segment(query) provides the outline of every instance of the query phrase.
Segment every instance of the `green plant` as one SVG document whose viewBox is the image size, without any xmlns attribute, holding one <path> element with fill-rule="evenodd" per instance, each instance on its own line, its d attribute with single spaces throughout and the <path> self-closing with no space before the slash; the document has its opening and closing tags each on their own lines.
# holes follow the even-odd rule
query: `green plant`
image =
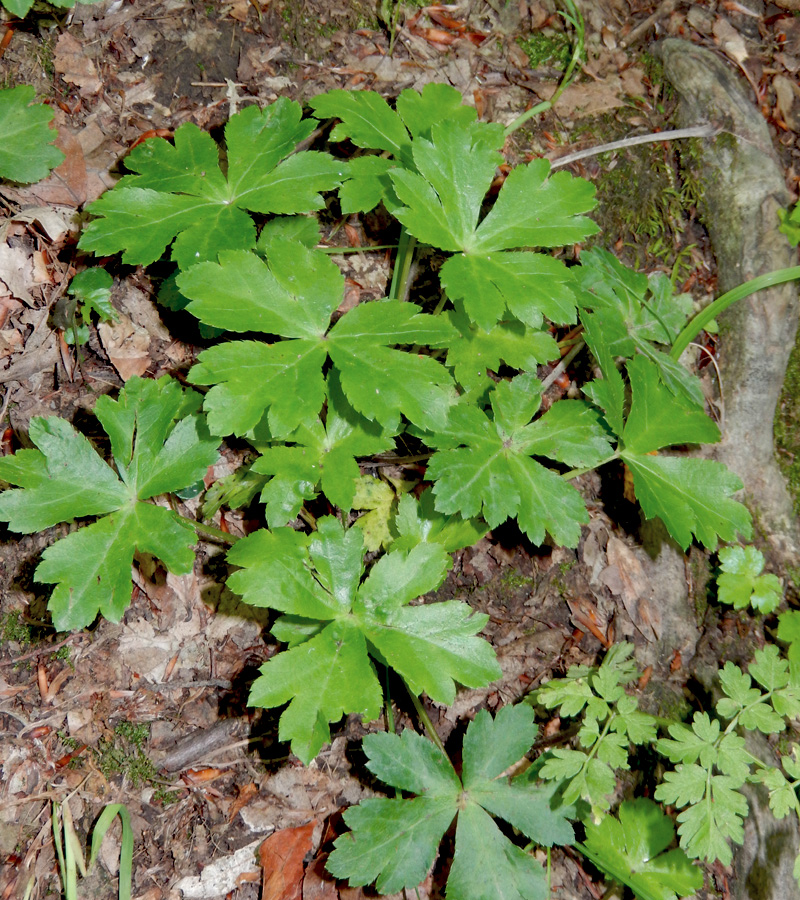
<svg viewBox="0 0 800 900">
<path fill-rule="evenodd" d="M 311 101 L 317 120 L 338 119 L 330 139 L 348 139 L 364 153 L 345 163 L 322 151 L 292 152 L 318 125 L 288 100 L 238 113 L 226 126 L 227 169 L 223 174 L 215 141 L 189 124 L 177 129 L 174 144 L 151 138 L 130 155 L 132 172 L 94 204 L 79 247 L 146 266 L 170 249 L 186 311 L 221 334 L 187 375 L 202 396 L 169 380 L 130 379 L 116 401 L 102 397 L 94 410 L 110 442 L 111 465 L 73 428 L 59 419 L 33 419 L 29 436 L 37 447 L 0 460 L 0 478 L 16 486 L 0 495 L 0 516 L 14 531 L 31 532 L 80 516 L 102 516 L 46 549 L 36 580 L 57 585 L 49 604 L 57 628 L 83 628 L 99 613 L 118 622 L 130 599 L 130 563 L 136 551 L 156 554 L 173 573 L 189 571 L 196 532 L 225 533 L 154 504 L 159 495 L 197 486 L 225 436 L 247 438 L 257 457 L 246 474 L 217 494 L 210 507 L 231 496 L 244 503 L 259 492 L 268 525 L 233 545 L 227 561 L 240 568 L 227 581 L 248 603 L 282 612 L 271 631 L 287 647 L 265 664 L 249 698 L 255 706 L 281 707 L 280 735 L 307 762 L 330 737 L 329 725 L 348 712 L 376 718 L 383 698 L 375 667 L 393 669 L 416 694 L 451 703 L 456 683 L 483 686 L 500 674 L 492 649 L 478 634 L 487 619 L 460 602 L 418 603 L 444 581 L 452 553 L 512 517 L 536 544 L 550 538 L 575 547 L 589 514 L 572 480 L 588 469 L 621 459 L 633 474 L 635 492 L 647 517 L 658 516 L 684 549 L 696 538 L 709 548 L 752 532 L 748 510 L 732 498 L 742 483 L 720 463 L 668 452 L 671 446 L 716 441 L 720 432 L 705 414 L 698 381 L 679 364 L 680 347 L 702 328 L 706 311 L 686 325 L 690 300 L 674 293 L 668 277 L 633 273 L 604 251 L 586 252 L 572 268 L 550 251 L 592 235 L 593 187 L 538 160 L 511 170 L 495 198 L 490 195 L 506 134 L 500 126 L 482 123 L 451 87 L 429 84 L 421 94 L 405 90 L 393 110 L 377 93 L 333 91 Z M 619 645 L 598 670 L 581 670 L 539 692 L 544 701 L 586 714 L 579 740 L 588 752 L 558 749 L 528 772 L 527 781 L 544 780 L 558 818 L 582 798 L 602 813 L 631 744 L 654 742 L 656 725 L 624 690 L 635 674 L 627 645 Z M 309 213 L 324 206 L 321 192 L 338 188 L 343 212 L 367 211 L 381 203 L 402 226 L 390 296 L 341 312 L 345 278 L 333 260 L 317 247 L 320 229 Z M 600 374 L 583 387 L 583 400 L 559 400 L 545 410 L 538 365 L 574 356 L 587 346 Z M 437 796 L 452 818 L 461 804 L 461 866 L 467 865 L 484 801 L 496 792 L 464 775 L 459 788 L 448 773 Z M 441 289 L 408 303 L 413 254 L 420 244 L 436 257 Z M 499 714 L 521 755 L 533 740 L 523 709 Z M 493 842 L 510 885 L 530 869 L 530 858 Z M 799 268 L 756 280 L 712 303 L 713 313 L 764 284 L 799 276 Z M 369 880 L 381 873 L 346 852 L 332 858 L 353 878 Z M 389 483 L 361 473 L 363 463 L 380 466 L 387 456 L 408 474 Z M 464 755 L 484 753 L 478 733 L 501 729 L 484 716 L 468 732 Z M 418 877 L 419 863 L 380 882 L 383 886 Z M 463 877 L 450 878 L 454 898 L 471 896 Z M 376 854 L 371 823 L 357 845 Z M 749 709 L 733 715 L 734 729 L 754 721 Z M 776 685 L 767 699 L 788 703 L 785 686 Z M 430 833 L 423 858 L 431 859 L 440 838 Z M 417 740 L 386 738 L 389 746 L 417 747 Z M 517 894 L 537 897 L 542 884 L 536 880 Z M 423 486 L 411 466 L 427 461 Z M 375 770 L 402 788 L 392 769 Z M 575 333 L 558 342 L 561 327 Z"/>
<path fill-rule="evenodd" d="M 695 893 L 703 884 L 702 870 L 692 864 L 681 849 L 666 850 L 674 840 L 674 822 L 652 801 L 640 798 L 619 804 L 618 818 L 605 814 L 598 822 L 590 821 L 585 822 L 586 837 L 584 843 L 575 843 L 578 849 L 608 876 L 630 888 L 639 900 L 675 900 L 676 895 L 683 896 Z"/>
<path fill-rule="evenodd" d="M 20 18 L 24 17 L 31 9 L 34 5 L 35 0 L 0 0 L 4 8 L 13 15 Z M 77 4 L 78 0 L 46 0 L 52 6 L 61 9 L 73 9 Z M 99 0 L 81 0 L 79 1 L 87 4 L 97 2 Z"/>
<path fill-rule="evenodd" d="M 783 589 L 779 578 L 773 574 L 761 574 L 765 563 L 763 554 L 754 547 L 727 547 L 720 550 L 719 556 L 721 572 L 717 580 L 719 601 L 732 604 L 736 609 L 742 609 L 748 606 L 767 614 L 774 611 L 781 602 Z"/>
<path fill-rule="evenodd" d="M 769 788 L 770 807 L 778 819 L 800 806 L 794 789 L 800 781 L 800 766 L 787 756 L 781 761 L 790 782 L 778 768 L 768 765 L 747 750 L 742 732 L 759 731 L 765 734 L 781 734 L 800 712 L 800 670 L 781 657 L 775 644 L 756 651 L 747 674 L 728 660 L 718 674 L 724 696 L 715 703 L 716 718 L 705 712 L 695 712 L 691 725 L 660 720 L 639 711 L 636 699 L 623 689 L 637 678 L 630 644 L 617 644 L 610 650 L 600 667 L 572 667 L 566 678 L 554 679 L 536 692 L 534 700 L 567 716 L 584 715 L 577 741 L 584 750 L 562 749 L 551 751 L 540 771 L 540 777 L 562 783 L 565 803 L 583 797 L 591 803 L 597 815 L 609 806 L 608 796 L 617 783 L 612 769 L 629 769 L 628 753 L 630 744 L 650 744 L 677 766 L 666 773 L 655 791 L 655 799 L 683 810 L 678 814 L 680 845 L 689 857 L 730 864 L 732 857 L 729 841 L 742 843 L 747 801 L 739 789 L 747 782 L 761 782 Z M 670 738 L 656 738 L 656 727 L 666 727 Z M 800 879 L 800 862 L 794 870 Z M 791 631 L 787 623 L 784 637 Z"/>
<path fill-rule="evenodd" d="M 107 777 L 120 774 L 129 780 L 133 788 L 137 788 L 144 784 L 151 783 L 156 779 L 158 774 L 156 768 L 143 749 L 143 744 L 149 734 L 147 724 L 135 724 L 123 721 L 115 726 L 113 736 L 101 739 L 97 747 L 93 752 L 98 769 Z"/>
<path fill-rule="evenodd" d="M 97 401 L 95 413 L 109 436 L 116 472 L 98 454 L 87 439 L 65 421 L 57 418 L 32 419 L 29 437 L 39 449 L 22 451 L 0 459 L 0 478 L 21 487 L 0 494 L 0 515 L 13 530 L 31 533 L 78 516 L 103 515 L 97 522 L 73 532 L 46 550 L 35 574 L 37 581 L 57 584 L 48 606 L 59 631 L 84 627 L 101 612 L 108 620 L 119 621 L 130 600 L 130 565 L 136 549 L 158 556 L 173 573 L 190 572 L 194 558 L 191 548 L 196 533 L 190 523 L 173 512 L 143 501 L 172 490 L 179 490 L 197 481 L 216 458 L 218 441 L 208 436 L 203 420 L 197 413 L 201 398 L 192 391 L 184 392 L 177 383 L 166 377 L 157 381 L 131 378 L 116 401 L 104 396 Z"/>
<path fill-rule="evenodd" d="M 285 614 L 272 627 L 273 634 L 288 645 L 288 650 L 267 662 L 251 689 L 250 703 L 269 708 L 289 703 L 280 720 L 280 739 L 291 740 L 292 751 L 307 764 L 330 739 L 328 724 L 353 711 L 370 720 L 379 716 L 383 696 L 369 656 L 399 672 L 415 695 L 424 691 L 436 702 L 451 703 L 455 696 L 455 680 L 470 686 L 484 685 L 501 674 L 489 644 L 475 636 L 489 617 L 471 614 L 468 606 L 457 601 L 410 607 L 408 602 L 440 586 L 452 561 L 442 543 L 422 541 L 407 552 L 401 549 L 380 557 L 364 580 L 363 538 L 359 529 L 344 530 L 334 517 L 326 517 L 317 521 L 317 530 L 311 537 L 289 528 L 258 531 L 239 542 L 228 554 L 229 561 L 243 569 L 229 577 L 228 585 L 252 605 L 273 607 Z"/>
<path fill-rule="evenodd" d="M 60 804 L 53 803 L 52 823 L 54 839 L 65 900 L 79 900 L 78 887 L 78 871 L 84 878 L 95 863 L 104 837 L 115 818 L 119 816 L 122 826 L 118 890 L 119 900 L 130 900 L 132 883 L 133 834 L 130 815 L 126 807 L 121 804 L 108 805 L 103 811 L 94 826 L 88 866 L 74 826 L 67 799 Z"/>
<path fill-rule="evenodd" d="M 105 270 L 100 268 L 93 268 L 82 271 L 73 277 L 63 301 L 59 300 L 53 314 L 53 324 L 63 329 L 66 343 L 76 345 L 85 344 L 89 338 L 89 330 L 88 325 L 91 312 L 95 312 L 101 321 L 117 321 L 117 314 L 110 301 L 113 280 Z"/>
<path fill-rule="evenodd" d="M 52 145 L 57 135 L 48 127 L 54 115 L 50 108 L 42 104 L 33 104 L 35 92 L 33 87 L 23 85 L 0 92 L 0 133 L 4 134 L 0 148 L 0 177 L 20 182 L 32 182 L 45 178 L 51 170 L 64 160 L 64 154 Z"/>
<path fill-rule="evenodd" d="M 345 821 L 352 831 L 339 838 L 326 866 L 336 877 L 348 878 L 353 886 L 375 882 L 380 893 L 392 893 L 419 885 L 431 865 L 443 835 L 456 817 L 455 852 L 447 883 L 447 896 L 475 900 L 482 898 L 518 898 L 538 900 L 547 896 L 548 888 L 541 864 L 510 841 L 495 824 L 492 815 L 506 821 L 532 841 L 545 846 L 571 843 L 575 835 L 567 817 L 571 811 L 555 800 L 553 788 L 532 783 L 525 773 L 510 780 L 503 774 L 527 753 L 537 733 L 529 707 L 504 707 L 494 719 L 483 709 L 468 726 L 463 742 L 461 778 L 444 752 L 422 737 L 407 730 L 400 736 L 386 733 L 369 735 L 362 740 L 368 768 L 385 783 L 414 795 L 411 799 L 369 799 L 345 812 Z"/>
<path fill-rule="evenodd" d="M 791 211 L 782 209 L 778 211 L 780 222 L 779 231 L 783 233 L 788 239 L 792 246 L 797 246 L 800 241 L 800 204 L 795 204 Z"/>
</svg>

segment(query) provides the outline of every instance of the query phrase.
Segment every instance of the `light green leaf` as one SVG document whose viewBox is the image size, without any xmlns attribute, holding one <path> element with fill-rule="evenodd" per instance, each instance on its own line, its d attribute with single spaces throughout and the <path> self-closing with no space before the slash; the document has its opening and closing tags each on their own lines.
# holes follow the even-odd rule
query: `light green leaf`
<svg viewBox="0 0 800 900">
<path fill-rule="evenodd" d="M 53 110 L 43 104 L 33 104 L 36 90 L 30 85 L 21 85 L 16 87 L 0 91 L 0 133 L 3 137 L 0 147 L 0 177 L 19 182 L 28 183 L 46 178 L 50 171 L 64 161 L 64 154 L 52 145 L 58 134 L 48 126 L 54 116 Z M 4 4 L 9 11 L 21 17 L 26 14 L 31 5 L 27 0 L 16 2 L 10 0 Z"/>
<path fill-rule="evenodd" d="M 499 421 L 493 422 L 476 410 L 457 405 L 450 413 L 450 428 L 467 446 L 436 452 L 429 462 L 428 473 L 435 481 L 436 508 L 445 513 L 458 512 L 467 517 L 482 515 L 493 528 L 508 518 L 516 516 L 520 526 L 535 544 L 541 544 L 547 530 L 559 544 L 575 546 L 580 536 L 580 524 L 587 521 L 586 510 L 579 494 L 556 473 L 531 459 L 525 445 L 528 434 L 526 427 L 505 427 L 499 416 L 506 404 L 507 416 L 520 421 L 527 410 L 535 409 L 539 399 L 524 392 L 530 383 L 523 378 L 510 383 L 501 383 L 493 392 L 491 401 Z M 592 435 L 587 427 L 587 438 Z"/>
<path fill-rule="evenodd" d="M 177 383 L 166 377 L 156 381 L 130 378 L 116 401 L 104 396 L 97 401 L 95 413 L 108 434 L 119 478 L 85 438 L 63 419 L 32 419 L 29 435 L 38 448 L 0 459 L 0 478 L 19 487 L 0 494 L 0 516 L 13 531 L 34 532 L 71 518 L 112 513 L 109 517 L 73 533 L 46 550 L 35 576 L 38 581 L 58 585 L 50 601 L 54 624 L 60 631 L 88 626 L 99 612 L 112 621 L 119 621 L 131 598 L 130 568 L 136 549 L 158 556 L 170 571 L 180 574 L 190 571 L 193 560 L 194 531 L 189 523 L 169 511 L 140 502 L 165 492 L 180 490 L 199 481 L 217 457 L 217 441 L 209 437 L 201 420 L 191 413 L 197 402 L 187 397 Z"/>
<path fill-rule="evenodd" d="M 476 130 L 469 125 L 446 122 L 434 125 L 431 131 L 431 141 L 418 137 L 412 144 L 413 159 L 418 172 L 396 168 L 389 173 L 398 197 L 404 206 L 394 211 L 395 215 L 418 240 L 443 250 L 455 251 L 471 249 L 481 207 L 502 158 L 496 150 L 485 145 L 477 136 Z"/>
<path fill-rule="evenodd" d="M 739 534 L 749 537 L 752 532 L 751 517 L 746 507 L 729 497 L 743 487 L 740 479 L 723 465 L 710 460 L 634 454 L 626 450 L 620 454 L 633 473 L 636 497 L 648 518 L 661 517 L 669 532 L 682 548 L 687 549 L 694 534 L 706 547 L 715 548 L 718 538 L 729 541 L 735 540 Z"/>
<path fill-rule="evenodd" d="M 462 301 L 469 318 L 487 332 L 508 313 L 532 328 L 541 328 L 543 315 L 557 323 L 565 324 L 574 322 L 576 317 L 576 303 L 569 271 L 562 261 L 540 254 L 529 252 L 514 253 L 492 252 L 485 255 L 459 254 L 448 259 L 442 267 L 440 275 L 442 284 L 451 300 Z"/>
<path fill-rule="evenodd" d="M 737 609 L 745 608 L 750 605 L 757 610 L 766 614 L 775 610 L 780 603 L 783 592 L 781 582 L 775 574 L 762 575 L 764 564 L 764 555 L 753 546 L 722 548 L 719 553 L 720 567 L 722 571 L 717 580 L 719 598 L 721 602 L 730 603 Z"/>
<path fill-rule="evenodd" d="M 473 241 L 462 249 L 478 254 L 521 247 L 551 247 L 583 240 L 600 230 L 596 224 L 581 214 L 595 208 L 595 187 L 589 182 L 560 171 L 550 178 L 550 165 L 547 160 L 538 159 L 526 165 L 517 167 L 510 172 L 491 211 L 481 223 Z"/>
<path fill-rule="evenodd" d="M 309 103 L 318 119 L 341 119 L 331 132 L 331 141 L 350 139 L 357 147 L 387 151 L 400 160 L 410 162 L 410 138 L 400 118 L 380 95 L 372 91 L 356 91 L 332 90 L 311 99 Z"/>
<path fill-rule="evenodd" d="M 478 401 L 493 384 L 487 371 L 497 371 L 502 363 L 524 371 L 535 372 L 539 364 L 558 358 L 559 352 L 555 340 L 549 333 L 531 328 L 513 319 L 497 323 L 487 331 L 471 323 L 464 311 L 445 312 L 446 319 L 457 329 L 459 337 L 450 342 L 447 357 L 447 366 L 453 368 L 456 380 Z"/>
<path fill-rule="evenodd" d="M 411 89 L 407 89 L 401 92 L 396 103 L 397 112 L 414 138 L 422 137 L 429 140 L 432 127 L 442 122 L 457 122 L 461 125 L 468 126 L 477 121 L 477 113 L 475 109 L 464 104 L 464 99 L 461 93 L 450 85 L 439 83 L 427 83 L 421 93 Z M 482 123 L 479 127 L 482 131 L 486 131 L 502 144 L 502 139 L 495 136 L 496 131 L 502 130 L 499 126 Z"/>
<path fill-rule="evenodd" d="M 717 763 L 718 751 L 716 743 L 720 733 L 720 725 L 716 719 L 712 720 L 707 713 L 695 712 L 691 729 L 680 723 L 669 724 L 668 730 L 673 739 L 662 739 L 657 742 L 657 750 L 674 762 L 693 763 L 699 760 L 703 768 L 710 769 Z"/>
<path fill-rule="evenodd" d="M 303 424 L 286 439 L 293 447 L 282 443 L 266 449 L 252 467 L 254 473 L 271 476 L 261 493 L 261 499 L 266 505 L 267 523 L 273 528 L 288 524 L 298 513 L 304 501 L 315 497 L 320 488 L 331 503 L 345 510 L 355 507 L 356 488 L 360 473 L 356 458 L 388 450 L 393 446 L 392 434 L 354 411 L 346 401 L 334 372 L 327 379 L 328 402 L 325 424 L 318 420 Z"/>
<path fill-rule="evenodd" d="M 200 260 L 214 260 L 222 250 L 245 250 L 255 246 L 255 226 L 247 212 L 294 214 L 322 208 L 323 202 L 319 192 L 336 188 L 346 178 L 346 165 L 328 155 L 308 150 L 289 156 L 314 128 L 313 120 L 301 120 L 302 110 L 298 103 L 282 98 L 263 110 L 251 105 L 230 118 L 226 126 L 227 176 L 219 168 L 219 151 L 212 138 L 188 122 L 175 131 L 174 146 L 159 137 L 144 142 L 126 158 L 126 167 L 136 174 L 128 175 L 88 208 L 97 218 L 85 227 L 78 246 L 102 255 L 123 251 L 123 262 L 146 265 L 156 261 L 174 240 L 172 257 L 182 269 Z"/>
<path fill-rule="evenodd" d="M 346 713 L 356 712 L 366 720 L 375 719 L 380 713 L 382 698 L 380 685 L 368 657 L 363 633 L 357 626 L 340 619 L 332 623 L 311 639 L 271 658 L 261 669 L 261 674 L 252 685 L 248 701 L 250 705 L 269 708 L 290 703 L 280 718 L 279 736 L 282 741 L 291 741 L 292 751 L 307 765 L 330 738 L 329 722 L 337 721 Z"/>
<path fill-rule="evenodd" d="M 713 776 L 710 781 L 710 790 L 703 800 L 680 813 L 677 819 L 681 824 L 678 830 L 681 846 L 689 856 L 711 862 L 718 860 L 725 866 L 731 865 L 732 855 L 728 840 L 741 844 L 744 834 L 742 821 L 748 810 L 747 799 L 730 785 L 731 781 L 728 776 Z"/>
<path fill-rule="evenodd" d="M 466 519 L 458 515 L 448 516 L 437 511 L 434 506 L 434 497 L 431 490 L 426 490 L 417 501 L 412 494 L 404 494 L 399 498 L 396 515 L 392 523 L 393 529 L 397 535 L 392 545 L 396 550 L 409 550 L 423 542 L 434 542 L 440 544 L 449 552 L 476 544 L 488 532 L 488 525 L 477 519 Z"/>
<path fill-rule="evenodd" d="M 605 815 L 599 823 L 586 821 L 586 844 L 580 848 L 592 862 L 613 879 L 629 887 L 640 900 L 676 900 L 676 896 L 690 895 L 703 886 L 703 874 L 701 869 L 693 865 L 681 849 L 664 852 L 674 838 L 674 825 L 655 803 L 646 799 L 622 802 L 617 819 Z"/>
<path fill-rule="evenodd" d="M 630 413 L 626 422 L 622 437 L 626 451 L 638 455 L 643 455 L 670 445 L 689 443 L 712 443 L 719 440 L 719 430 L 713 421 L 699 408 L 684 398 L 672 394 L 661 383 L 656 366 L 643 356 L 638 356 L 629 362 L 627 368 L 633 393 Z"/>
<path fill-rule="evenodd" d="M 291 701 L 281 718 L 281 738 L 292 740 L 293 751 L 307 763 L 329 738 L 328 723 L 351 711 L 374 719 L 380 707 L 380 690 L 367 653 L 379 654 L 379 659 L 399 672 L 415 692 L 425 691 L 437 702 L 452 703 L 456 680 L 468 686 L 484 685 L 501 674 L 490 645 L 474 635 L 484 626 L 487 617 L 473 614 L 467 605 L 455 601 L 410 607 L 408 602 L 440 586 L 450 565 L 450 558 L 440 544 L 421 544 L 409 552 L 385 554 L 373 567 L 362 584 L 363 552 L 361 532 L 356 528 L 345 531 L 333 516 L 318 520 L 318 530 L 310 539 L 287 528 L 256 532 L 236 544 L 227 555 L 230 563 L 243 567 L 229 578 L 228 585 L 254 606 L 270 606 L 293 616 L 319 620 L 326 626 L 318 635 L 267 661 L 252 689 L 251 703 L 272 707 Z"/>
</svg>

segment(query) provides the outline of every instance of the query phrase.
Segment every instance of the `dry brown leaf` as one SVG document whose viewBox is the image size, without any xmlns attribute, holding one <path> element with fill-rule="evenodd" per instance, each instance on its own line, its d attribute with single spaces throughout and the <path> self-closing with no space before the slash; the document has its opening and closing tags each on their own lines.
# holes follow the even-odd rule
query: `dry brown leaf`
<svg viewBox="0 0 800 900">
<path fill-rule="evenodd" d="M 302 900 L 302 885 L 304 873 L 304 859 L 312 848 L 312 836 L 317 821 L 313 820 L 299 827 L 281 830 L 269 836 L 259 847 L 259 858 L 263 873 L 262 892 L 262 900 Z"/>
<path fill-rule="evenodd" d="M 740 33 L 724 18 L 718 17 L 715 22 L 713 28 L 713 35 L 721 49 L 733 60 L 741 65 L 749 56 L 744 40 Z"/>
<path fill-rule="evenodd" d="M 98 335 L 109 359 L 124 382 L 136 375 L 143 376 L 151 362 L 149 352 L 151 337 L 145 329 L 134 323 L 125 315 L 119 313 L 119 321 L 112 323 L 99 323 L 98 328 Z"/>
<path fill-rule="evenodd" d="M 615 596 L 619 597 L 634 625 L 648 641 L 653 642 L 657 640 L 661 630 L 660 616 L 650 603 L 651 586 L 646 576 L 641 563 L 632 549 L 623 541 L 612 535 L 609 539 L 607 549 L 609 566 L 599 574 L 598 581 L 606 585 Z"/>
<path fill-rule="evenodd" d="M 54 61 L 55 70 L 65 81 L 78 87 L 80 92 L 84 96 L 91 96 L 98 93 L 103 85 L 93 61 L 85 55 L 84 49 L 81 43 L 69 33 L 64 33 L 57 39 Z"/>
</svg>

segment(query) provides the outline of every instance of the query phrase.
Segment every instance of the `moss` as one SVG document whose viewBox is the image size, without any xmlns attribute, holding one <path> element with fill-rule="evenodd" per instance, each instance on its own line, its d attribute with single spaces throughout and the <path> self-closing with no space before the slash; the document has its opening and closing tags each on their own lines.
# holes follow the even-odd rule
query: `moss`
<svg viewBox="0 0 800 900">
<path fill-rule="evenodd" d="M 778 464 L 787 481 L 789 490 L 794 502 L 795 511 L 800 517 L 800 338 L 798 338 L 789 360 L 781 397 L 778 405 L 774 424 L 775 442 Z"/>
<path fill-rule="evenodd" d="M 13 610 L 0 617 L 0 642 L 7 642 L 14 641 L 24 645 L 33 643 L 32 631 L 30 627 L 21 621 L 22 614 L 20 610 Z"/>
<path fill-rule="evenodd" d="M 557 32 L 550 34 L 542 32 L 537 32 L 527 37 L 518 37 L 517 42 L 527 55 L 531 69 L 535 69 L 545 66 L 549 66 L 560 69 L 566 69 L 572 53 L 572 46 L 570 38 L 567 34 Z"/>
</svg>

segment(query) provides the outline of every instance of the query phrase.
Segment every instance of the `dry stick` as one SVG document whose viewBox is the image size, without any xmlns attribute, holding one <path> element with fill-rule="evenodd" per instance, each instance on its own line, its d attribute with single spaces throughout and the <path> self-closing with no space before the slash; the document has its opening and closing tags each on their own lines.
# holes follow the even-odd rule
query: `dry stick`
<svg viewBox="0 0 800 900">
<path fill-rule="evenodd" d="M 634 136 L 572 153 L 551 161 L 551 169 L 559 168 L 585 158 L 594 156 L 611 151 L 648 143 L 657 143 L 661 141 L 691 138 L 713 137 L 720 133 L 724 130 L 709 124 L 635 136 Z"/>
<path fill-rule="evenodd" d="M 645 34 L 660 18 L 673 12 L 677 4 L 677 0 L 664 0 L 654 12 L 631 31 L 620 43 L 620 48 L 625 49 Z"/>
</svg>

